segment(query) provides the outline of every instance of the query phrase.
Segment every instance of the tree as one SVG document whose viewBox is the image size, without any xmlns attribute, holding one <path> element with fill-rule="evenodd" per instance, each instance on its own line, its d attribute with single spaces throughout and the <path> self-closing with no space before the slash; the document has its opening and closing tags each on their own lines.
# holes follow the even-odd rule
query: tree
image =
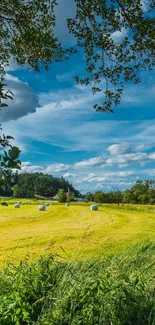
<svg viewBox="0 0 155 325">
<path fill-rule="evenodd" d="M 20 189 L 18 184 L 14 185 L 12 188 L 13 192 L 13 196 L 14 198 L 18 198 L 21 197 L 20 194 Z"/>
<path fill-rule="evenodd" d="M 92 93 L 103 92 L 103 104 L 95 103 L 94 108 L 100 111 L 112 111 L 114 106 L 117 106 L 120 102 L 125 82 L 131 82 L 138 83 L 140 80 L 139 73 L 142 69 L 150 71 L 154 68 L 155 62 L 155 0 L 124 0 L 74 0 L 76 8 L 76 15 L 72 18 L 68 17 L 67 24 L 70 33 L 73 34 L 77 42 L 75 47 L 67 49 L 62 47 L 54 32 L 56 20 L 55 13 L 56 0 L 33 0 L 29 1 L 19 0 L 7 0 L 1 1 L 0 8 L 0 36 L 2 41 L 0 47 L 1 59 L 0 57 L 1 65 L 6 66 L 9 62 L 10 58 L 13 57 L 17 64 L 26 65 L 38 71 L 43 67 L 48 69 L 51 63 L 64 60 L 69 58 L 71 54 L 76 53 L 79 49 L 84 51 L 86 65 L 82 80 L 78 76 L 74 79 L 79 83 L 92 86 Z M 118 42 L 115 38 L 116 33 L 120 33 L 122 37 Z"/>
<path fill-rule="evenodd" d="M 20 153 L 20 151 L 18 147 L 14 146 L 11 145 L 10 140 L 14 140 L 12 136 L 8 135 L 7 136 L 3 134 L 4 135 L 0 135 L 0 184 L 1 188 L 6 190 L 6 187 L 8 187 L 8 179 L 10 176 L 9 168 L 13 168 L 20 169 L 20 162 L 18 158 Z M 0 109 L 7 106 L 7 104 L 3 101 L 8 99 L 12 99 L 12 93 L 9 91 L 4 92 L 4 86 L 5 86 L 3 77 L 1 77 L 0 82 Z M 1 125 L 0 123 L 0 130 L 2 130 Z"/>
<path fill-rule="evenodd" d="M 70 54 L 75 52 L 73 49 L 67 49 L 63 50 L 60 43 L 54 34 L 55 18 L 55 14 L 54 9 L 56 4 L 56 0 L 33 0 L 29 1 L 19 0 L 5 0 L 0 2 L 0 71 L 1 75 L 0 86 L 0 109 L 5 109 L 6 104 L 6 100 L 11 99 L 13 95 L 11 91 L 4 91 L 5 83 L 4 84 L 5 74 L 5 70 L 11 59 L 13 59 L 18 65 L 24 65 L 37 71 L 39 71 L 43 67 L 47 69 L 52 62 L 57 62 L 66 59 L 68 59 Z M 12 147 L 8 140 L 13 140 L 13 137 L 4 135 L 0 137 L 0 144 L 4 149 L 9 147 L 9 152 L 5 151 L 0 157 L 0 168 L 19 168 L 20 162 L 18 159 L 20 151 L 17 147 Z M 1 177 L 0 181 L 1 185 L 3 180 Z"/>
<path fill-rule="evenodd" d="M 103 192 L 99 191 L 98 191 L 95 193 L 94 200 L 96 203 L 103 203 Z"/>
<path fill-rule="evenodd" d="M 55 21 L 55 12 L 56 0 L 33 0 L 29 1 L 19 0 L 5 0 L 0 3 L 0 37 L 2 41 L 0 43 L 1 63 L 4 67 L 8 64 L 11 57 L 20 65 L 26 65 L 38 71 L 43 67 L 47 69 L 49 68 L 49 64 L 55 61 L 60 61 L 68 57 L 69 51 L 67 50 L 63 50 L 60 43 L 54 33 Z"/>
<path fill-rule="evenodd" d="M 69 31 L 75 36 L 78 46 L 83 49 L 85 57 L 86 69 L 86 75 L 81 80 L 77 75 L 76 81 L 81 84 L 92 86 L 92 93 L 103 92 L 103 100 L 102 104 L 95 104 L 94 108 L 99 111 L 113 111 L 113 107 L 119 105 L 125 83 L 130 82 L 136 83 L 140 82 L 139 72 L 143 70 L 151 71 L 155 65 L 155 0 L 144 1 L 146 0 L 133 0 L 75 0 L 76 4 L 76 15 L 73 19 L 68 19 L 68 23 Z M 116 32 L 122 35 L 118 42 L 115 38 Z"/>
<path fill-rule="evenodd" d="M 5 0 L 0 2 L 0 72 L 4 74 L 6 67 L 9 63 L 11 58 L 19 65 L 24 65 L 39 72 L 42 67 L 49 70 L 51 63 L 69 59 L 70 55 L 78 52 L 81 48 L 84 53 L 86 66 L 81 80 L 78 75 L 75 78 L 76 82 L 87 86 L 91 86 L 93 94 L 100 92 L 103 94 L 103 104 L 97 103 L 93 107 L 99 111 L 112 111 L 115 106 L 119 105 L 125 83 L 130 82 L 136 83 L 140 82 L 139 72 L 142 70 L 151 71 L 155 65 L 155 0 L 124 0 L 75 0 L 76 10 L 76 14 L 74 18 L 68 18 L 67 23 L 69 30 L 74 36 L 77 41 L 75 48 L 63 48 L 55 34 L 54 29 L 56 21 L 55 12 L 56 0 L 32 0 L 28 1 L 22 0 Z M 17 148 L 13 149 L 9 142 L 10 138 L 0 137 L 0 145 L 4 143 L 4 148 L 9 146 L 11 151 L 13 150 L 13 158 L 6 153 L 3 155 L 6 168 L 15 167 L 15 161 L 18 159 Z M 0 108 L 5 109 L 6 103 L 1 101 L 1 99 L 11 99 L 10 94 L 2 91 L 4 85 L 1 79 L 0 86 Z M 124 36 L 118 41 L 115 40 L 114 35 L 119 32 Z"/>
<path fill-rule="evenodd" d="M 69 200 L 72 201 L 76 200 L 75 199 L 75 194 L 73 192 L 70 196 Z"/>
<path fill-rule="evenodd" d="M 93 193 L 89 192 L 87 192 L 85 198 L 87 203 L 88 202 L 92 202 L 94 200 L 94 196 Z"/>
<path fill-rule="evenodd" d="M 66 195 L 64 189 L 60 189 L 58 192 L 58 199 L 59 203 L 63 203 L 66 202 Z"/>
</svg>

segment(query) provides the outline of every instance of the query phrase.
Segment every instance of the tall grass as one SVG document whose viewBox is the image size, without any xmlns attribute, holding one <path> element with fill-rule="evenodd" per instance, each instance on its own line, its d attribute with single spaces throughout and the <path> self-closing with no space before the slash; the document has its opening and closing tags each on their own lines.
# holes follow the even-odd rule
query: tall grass
<svg viewBox="0 0 155 325">
<path fill-rule="evenodd" d="M 95 260 L 70 263 L 57 261 L 51 256 L 41 257 L 31 265 L 28 260 L 23 261 L 16 267 L 10 264 L 3 269 L 0 274 L 0 325 L 26 325 L 30 324 L 37 325 L 106 325 L 125 325 L 129 324 L 138 325 L 155 325 L 155 243 L 150 242 L 135 248 L 132 252 L 126 251 L 122 256 L 115 256 L 101 260 Z"/>
</svg>

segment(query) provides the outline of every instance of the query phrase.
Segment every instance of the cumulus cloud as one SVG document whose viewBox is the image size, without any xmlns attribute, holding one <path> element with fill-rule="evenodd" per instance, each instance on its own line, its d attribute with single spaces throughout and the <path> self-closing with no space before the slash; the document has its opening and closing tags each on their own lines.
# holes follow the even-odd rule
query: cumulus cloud
<svg viewBox="0 0 155 325">
<path fill-rule="evenodd" d="M 89 175 L 82 180 L 85 182 L 90 182 L 88 183 L 94 182 L 96 183 L 108 181 L 109 182 L 113 181 L 114 182 L 115 182 L 121 179 L 122 178 L 134 175 L 136 173 L 133 171 L 125 171 L 121 172 L 112 172 L 104 173 L 103 176 L 99 176 L 92 173 L 88 174 Z"/>
<path fill-rule="evenodd" d="M 27 162 L 23 162 L 21 165 L 21 170 L 18 172 L 23 173 L 31 173 L 40 172 L 44 172 L 44 168 L 42 166 L 36 165 L 31 165 L 31 163 Z"/>
<path fill-rule="evenodd" d="M 102 157 L 97 157 L 93 158 L 90 158 L 90 159 L 75 163 L 74 166 L 74 168 L 78 169 L 79 168 L 91 167 L 96 166 L 100 166 L 103 162 L 103 161 Z"/>
<path fill-rule="evenodd" d="M 115 155 L 124 154 L 132 153 L 133 152 L 133 148 L 127 143 L 122 143 L 120 144 L 114 144 L 108 147 L 108 150 L 111 155 Z"/>
<path fill-rule="evenodd" d="M 68 173 L 63 174 L 64 179 L 65 178 L 69 178 L 73 177 L 73 178 L 79 175 L 76 174 L 67 172 Z"/>
<path fill-rule="evenodd" d="M 13 100 L 9 100 L 7 101 L 8 107 L 3 108 L 0 112 L 0 121 L 2 122 L 11 120 L 15 120 L 29 113 L 32 113 L 36 111 L 36 107 L 40 106 L 39 105 L 37 96 L 30 86 L 28 84 L 9 74 L 6 74 L 6 83 L 8 87 L 13 93 L 14 95 Z"/>
<path fill-rule="evenodd" d="M 150 154 L 149 157 L 151 160 L 155 160 L 155 152 L 154 152 Z"/>
<path fill-rule="evenodd" d="M 58 173 L 68 170 L 69 166 L 70 165 L 61 164 L 57 163 L 48 165 L 42 164 L 44 165 L 34 165 L 31 163 L 27 161 L 28 162 L 22 162 L 21 164 L 21 168 L 20 172 L 22 173 L 27 172 L 27 173 L 40 172 L 51 174 Z M 69 177 L 69 173 L 66 173 L 67 176 Z"/>
<path fill-rule="evenodd" d="M 68 170 L 69 166 L 70 165 L 61 164 L 57 163 L 59 164 L 55 163 L 57 164 L 50 164 L 45 170 L 46 173 L 55 173 Z"/>
<path fill-rule="evenodd" d="M 107 159 L 106 162 L 109 165 L 119 164 L 117 165 L 127 164 L 139 162 L 146 162 L 149 158 L 147 154 L 146 153 L 142 153 L 140 152 L 138 153 L 131 153 L 122 155 L 118 155 Z"/>
</svg>

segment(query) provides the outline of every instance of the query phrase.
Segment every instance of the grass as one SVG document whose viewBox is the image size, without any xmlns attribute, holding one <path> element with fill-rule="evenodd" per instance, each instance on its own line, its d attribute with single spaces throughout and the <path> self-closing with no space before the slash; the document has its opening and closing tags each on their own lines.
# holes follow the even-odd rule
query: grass
<svg viewBox="0 0 155 325">
<path fill-rule="evenodd" d="M 155 325 L 155 214 L 153 207 L 145 206 L 130 206 L 104 205 L 100 206 L 98 211 L 91 212 L 88 204 L 73 204 L 69 207 L 55 203 L 44 212 L 38 211 L 37 201 L 22 200 L 25 204 L 18 209 L 14 209 L 15 200 L 8 200 L 8 207 L 0 205 L 0 261 L 3 266 L 0 270 L 0 325 Z M 10 261 L 4 264 L 6 260 Z"/>
<path fill-rule="evenodd" d="M 68 262 L 56 262 L 52 256 L 43 257 L 31 264 L 26 260 L 21 263 L 17 266 L 9 265 L 0 272 L 0 324 L 3 325 L 155 325 L 155 284 L 154 280 L 155 268 L 155 243 L 149 241 L 144 245 L 138 246 L 119 255 L 98 260 L 94 259 L 86 261 Z"/>
<path fill-rule="evenodd" d="M 69 208 L 64 205 L 55 204 L 47 208 L 47 212 L 40 212 L 37 207 L 38 201 L 32 201 L 27 204 L 27 200 L 21 200 L 26 203 L 16 210 L 13 204 L 16 201 L 8 200 L 8 207 L 0 206 L 0 265 L 2 266 L 6 260 L 12 261 L 15 265 L 18 261 L 23 260 L 27 255 L 31 261 L 41 254 L 48 254 L 50 253 L 59 255 L 59 259 L 72 261 L 89 259 L 95 256 L 96 258 L 122 252 L 127 248 L 151 239 L 154 240 L 155 236 L 155 212 L 151 210 L 149 206 L 144 207 L 136 206 L 127 206 L 123 207 L 115 205 L 104 205 L 100 206 L 98 211 L 91 212 L 88 204 L 72 204 Z"/>
</svg>

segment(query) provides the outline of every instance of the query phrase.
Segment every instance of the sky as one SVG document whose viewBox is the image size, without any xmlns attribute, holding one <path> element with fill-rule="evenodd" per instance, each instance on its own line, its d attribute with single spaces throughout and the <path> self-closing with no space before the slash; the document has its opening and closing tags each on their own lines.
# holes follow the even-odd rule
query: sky
<svg viewBox="0 0 155 325">
<path fill-rule="evenodd" d="M 141 73 L 142 82 L 137 85 L 130 84 L 126 85 L 120 106 L 114 109 L 114 113 L 106 113 L 96 112 L 93 108 L 94 103 L 100 102 L 103 98 L 101 93 L 93 96 L 89 87 L 80 86 L 75 83 L 73 77 L 77 75 L 82 75 L 84 67 L 83 55 L 79 54 L 72 57 L 69 61 L 53 64 L 50 70 L 38 73 L 16 65 L 14 62 L 10 62 L 6 77 L 7 84 L 14 94 L 14 98 L 9 107 L 0 111 L 0 123 L 2 123 L 4 133 L 13 135 L 15 139 L 12 144 L 18 145 L 21 150 L 22 172 L 42 172 L 66 178 L 82 193 L 99 190 L 107 191 L 114 190 L 123 190 L 130 187 L 139 179 L 155 179 L 155 72 L 145 72 Z M 64 13 L 65 9 L 63 0 L 57 10 L 57 24 L 56 32 L 64 44 L 68 41 L 68 34 L 65 24 L 65 18 Z M 71 0 L 65 0 L 68 4 L 71 16 L 74 12 L 74 6 Z M 124 31 L 116 33 L 112 36 L 117 40 L 123 36 Z M 74 38 L 69 38 L 70 43 L 74 46 Z"/>
</svg>

